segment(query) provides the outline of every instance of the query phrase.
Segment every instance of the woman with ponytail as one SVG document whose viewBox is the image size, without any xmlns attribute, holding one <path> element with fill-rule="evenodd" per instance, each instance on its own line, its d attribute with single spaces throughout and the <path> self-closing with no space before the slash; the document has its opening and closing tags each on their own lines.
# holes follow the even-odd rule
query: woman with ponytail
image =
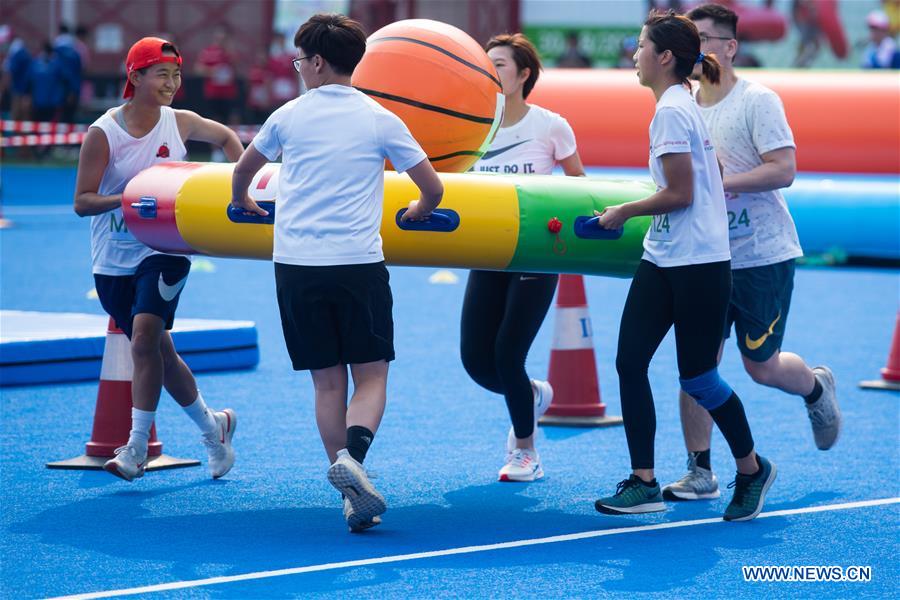
<svg viewBox="0 0 900 600">
<path fill-rule="evenodd" d="M 674 324 L 679 375 L 682 389 L 708 411 L 726 439 L 736 460 L 735 493 L 723 517 L 728 521 L 752 520 L 761 510 L 767 490 L 775 479 L 775 465 L 755 453 L 751 432 L 740 399 L 717 372 L 717 357 L 731 293 L 730 249 L 722 176 L 710 138 L 690 91 L 689 78 L 696 65 L 701 64 L 704 77 L 717 82 L 721 69 L 715 55 L 703 55 L 697 27 L 688 19 L 670 12 L 651 13 L 644 25 L 634 57 L 640 84 L 652 90 L 658 104 L 650 128 L 650 171 L 658 191 L 642 200 L 611 207 L 599 214 L 599 225 L 613 230 L 633 216 L 652 216 L 652 223 L 644 242 L 644 254 L 635 274 L 622 315 L 616 360 L 624 422 L 633 473 L 619 484 L 614 495 L 596 500 L 595 509 L 606 514 L 631 514 L 666 510 L 654 472 L 655 412 L 647 368 L 659 344 Z"/>
</svg>

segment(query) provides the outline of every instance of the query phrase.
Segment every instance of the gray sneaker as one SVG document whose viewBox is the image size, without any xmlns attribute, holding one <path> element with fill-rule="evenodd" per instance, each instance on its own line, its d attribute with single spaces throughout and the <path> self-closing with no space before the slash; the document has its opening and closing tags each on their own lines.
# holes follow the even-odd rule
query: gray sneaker
<svg viewBox="0 0 900 600">
<path fill-rule="evenodd" d="M 352 458 L 346 449 L 342 449 L 337 452 L 337 456 L 335 461 L 328 470 L 327 475 L 329 481 L 349 502 L 354 521 L 362 522 L 373 521 L 375 517 L 383 514 L 386 510 L 386 505 L 383 496 L 375 489 L 362 465 Z M 355 523 L 351 523 L 348 516 L 348 526 L 354 529 Z"/>
<path fill-rule="evenodd" d="M 351 533 L 358 533 L 375 526 L 381 524 L 381 520 L 380 516 L 375 516 L 370 519 L 363 519 L 356 513 L 349 499 L 350 498 L 344 497 L 343 502 L 343 508 L 344 516 Z"/>
<path fill-rule="evenodd" d="M 718 498 L 720 493 L 716 475 L 710 470 L 702 468 L 697 465 L 697 453 L 689 452 L 687 464 L 688 473 L 676 482 L 665 486 L 662 491 L 663 498 L 670 500 L 687 500 L 710 499 Z"/>
<path fill-rule="evenodd" d="M 839 436 L 842 423 L 842 416 L 837 402 L 834 377 L 832 372 L 827 366 L 817 366 L 812 369 L 815 376 L 822 388 L 822 394 L 816 402 L 806 405 L 814 436 L 815 444 L 819 450 L 828 450 L 835 444 Z"/>
</svg>

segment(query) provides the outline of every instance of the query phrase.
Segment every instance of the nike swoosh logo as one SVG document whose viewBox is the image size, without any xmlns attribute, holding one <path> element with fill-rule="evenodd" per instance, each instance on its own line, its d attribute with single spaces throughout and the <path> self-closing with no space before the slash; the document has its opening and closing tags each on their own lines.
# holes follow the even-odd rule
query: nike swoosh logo
<svg viewBox="0 0 900 600">
<path fill-rule="evenodd" d="M 186 276 L 173 285 L 166 284 L 161 273 L 160 275 L 158 285 L 160 295 L 166 302 L 170 302 L 177 296 L 184 286 L 186 282 L 187 276 Z"/>
<path fill-rule="evenodd" d="M 780 311 L 776 318 L 770 325 L 767 332 L 757 339 L 756 340 L 750 339 L 749 334 L 745 334 L 745 344 L 749 350 L 755 350 L 762 346 L 763 344 L 770 335 L 774 333 L 773 329 L 775 325 L 781 318 Z"/>
<path fill-rule="evenodd" d="M 531 140 L 527 140 L 521 141 L 506 147 L 496 149 L 485 152 L 481 159 L 482 160 L 487 160 L 506 152 L 514 148 Z"/>
</svg>

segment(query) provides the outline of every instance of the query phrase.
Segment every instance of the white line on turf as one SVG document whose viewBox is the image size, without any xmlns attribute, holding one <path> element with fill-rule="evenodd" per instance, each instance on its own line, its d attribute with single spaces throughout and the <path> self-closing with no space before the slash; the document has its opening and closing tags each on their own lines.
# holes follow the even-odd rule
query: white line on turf
<svg viewBox="0 0 900 600">
<path fill-rule="evenodd" d="M 721 518 L 702 519 L 662 523 L 652 525 L 618 528 L 499 543 L 354 560 L 283 569 L 160 584 L 124 589 L 103 591 L 57 597 L 49 600 L 83 600 L 159 592 L 220 584 L 254 580 L 348 568 L 392 563 L 431 558 L 490 551 L 562 542 L 566 542 L 608 536 L 720 523 L 725 523 Z M 863 508 L 888 505 L 900 502 L 900 497 L 889 498 L 765 512 L 758 515 L 757 519 Z M 729 524 L 728 527 L 741 527 L 741 524 Z"/>
</svg>

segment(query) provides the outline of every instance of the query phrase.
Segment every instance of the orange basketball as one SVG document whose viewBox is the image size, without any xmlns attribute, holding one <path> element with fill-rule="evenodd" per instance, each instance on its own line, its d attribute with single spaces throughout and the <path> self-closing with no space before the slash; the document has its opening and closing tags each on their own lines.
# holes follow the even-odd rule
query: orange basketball
<svg viewBox="0 0 900 600">
<path fill-rule="evenodd" d="M 427 154 L 436 170 L 446 172 L 462 172 L 468 170 L 486 150 L 501 119 L 504 104 L 500 82 L 492 63 L 480 45 L 462 30 L 445 23 L 423 19 L 411 19 L 389 24 L 368 37 L 366 53 L 353 74 L 352 85 L 401 118 Z"/>
</svg>

